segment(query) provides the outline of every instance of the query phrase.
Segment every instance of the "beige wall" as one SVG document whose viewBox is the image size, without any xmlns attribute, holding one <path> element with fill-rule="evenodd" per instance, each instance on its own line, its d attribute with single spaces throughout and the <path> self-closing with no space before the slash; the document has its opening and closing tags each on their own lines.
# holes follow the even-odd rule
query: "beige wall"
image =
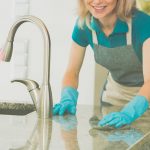
<svg viewBox="0 0 150 150">
<path fill-rule="evenodd" d="M 17 9 L 15 4 L 16 2 L 20 3 L 29 2 L 29 14 L 36 16 L 43 20 L 48 29 L 50 33 L 51 41 L 51 63 L 50 80 L 52 88 L 54 104 L 60 100 L 61 84 L 64 72 L 67 65 L 70 51 L 71 36 L 73 28 L 75 22 L 77 17 L 76 12 L 76 0 L 64 0 L 66 1 L 55 0 L 2 0 L 0 7 L 0 47 L 2 47 L 6 39 L 9 30 L 12 24 L 15 20 L 15 11 L 18 10 L 17 14 L 18 13 L 22 12 L 22 7 L 25 6 L 26 8 L 26 4 L 19 4 L 19 7 Z M 27 74 L 26 78 L 32 79 L 40 83 L 42 82 L 43 60 L 43 40 L 39 29 L 35 25 L 28 23 L 24 23 L 19 29 L 15 37 L 14 43 L 16 43 L 17 39 L 24 39 L 29 40 L 27 66 L 28 64 Z M 26 87 L 18 83 L 10 83 L 11 80 L 10 75 L 13 74 L 11 70 L 11 62 L 6 63 L 0 62 L 0 101 L 17 102 L 23 102 L 32 103 L 32 101 Z M 80 78 L 79 93 L 79 97 L 78 104 L 86 104 L 93 105 L 94 79 L 94 65 L 92 49 L 88 48 L 83 66 L 81 70 Z M 20 48 L 17 47 L 14 49 L 20 52 Z M 15 75 L 15 78 L 18 78 L 18 71 Z"/>
</svg>

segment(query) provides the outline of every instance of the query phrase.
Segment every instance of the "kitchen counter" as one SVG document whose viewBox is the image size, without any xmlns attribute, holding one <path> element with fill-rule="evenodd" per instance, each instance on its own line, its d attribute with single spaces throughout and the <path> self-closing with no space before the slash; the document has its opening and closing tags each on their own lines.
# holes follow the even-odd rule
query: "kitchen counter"
<svg viewBox="0 0 150 150">
<path fill-rule="evenodd" d="M 54 116 L 52 120 L 42 120 L 38 119 L 35 111 L 23 116 L 9 115 L 0 115 L 0 150 L 126 150 L 134 144 L 147 133 L 150 131 L 150 109 L 139 119 L 134 122 L 130 127 L 126 129 L 104 130 L 100 130 L 92 128 L 92 126 L 89 122 L 92 116 L 96 116 L 100 118 L 109 112 L 116 111 L 120 109 L 119 107 L 109 106 L 103 106 L 101 111 L 99 107 L 85 106 L 80 105 L 77 109 L 77 115 L 75 116 L 70 115 L 66 115 L 62 117 L 58 116 Z"/>
</svg>

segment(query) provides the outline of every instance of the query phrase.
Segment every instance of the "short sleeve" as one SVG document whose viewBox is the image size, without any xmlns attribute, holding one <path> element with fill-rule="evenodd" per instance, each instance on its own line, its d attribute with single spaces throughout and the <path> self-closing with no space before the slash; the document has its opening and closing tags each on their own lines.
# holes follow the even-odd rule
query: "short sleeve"
<svg viewBox="0 0 150 150">
<path fill-rule="evenodd" d="M 147 24 L 146 25 L 142 25 L 144 26 L 142 30 L 141 28 L 142 31 L 141 32 L 141 40 L 142 46 L 144 42 L 149 38 L 150 38 L 150 17 L 148 22 L 147 20 Z"/>
<path fill-rule="evenodd" d="M 149 15 L 144 13 L 145 12 L 141 12 L 139 15 L 139 17 L 137 18 L 140 18 L 136 20 L 138 20 L 137 23 L 137 32 L 139 32 L 139 35 L 138 33 L 140 42 L 143 46 L 144 41 L 149 38 L 150 38 L 150 16 Z"/>
<path fill-rule="evenodd" d="M 147 14 L 141 11 L 137 10 L 134 15 L 133 18 L 133 32 L 132 36 L 133 44 L 135 51 L 137 54 L 137 55 L 142 62 L 142 49 L 143 43 L 144 43 L 146 39 L 150 38 L 150 16 Z"/>
<path fill-rule="evenodd" d="M 74 27 L 72 34 L 72 38 L 74 42 L 75 42 L 81 46 L 84 47 L 88 46 L 89 42 L 88 43 L 88 38 L 86 32 L 85 25 L 83 25 L 83 28 L 79 27 L 78 22 L 78 18 L 77 20 Z"/>
</svg>

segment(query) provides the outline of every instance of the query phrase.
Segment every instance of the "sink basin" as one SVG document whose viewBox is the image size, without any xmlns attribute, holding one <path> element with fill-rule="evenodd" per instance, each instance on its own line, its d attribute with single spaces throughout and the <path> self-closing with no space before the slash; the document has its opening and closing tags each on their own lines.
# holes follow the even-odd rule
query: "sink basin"
<svg viewBox="0 0 150 150">
<path fill-rule="evenodd" d="M 8 102 L 4 103 L 6 102 L 1 102 L 0 105 L 0 114 L 11 115 L 25 115 L 30 113 L 34 111 L 35 111 L 35 106 L 32 104 L 17 103 L 6 103 Z"/>
</svg>

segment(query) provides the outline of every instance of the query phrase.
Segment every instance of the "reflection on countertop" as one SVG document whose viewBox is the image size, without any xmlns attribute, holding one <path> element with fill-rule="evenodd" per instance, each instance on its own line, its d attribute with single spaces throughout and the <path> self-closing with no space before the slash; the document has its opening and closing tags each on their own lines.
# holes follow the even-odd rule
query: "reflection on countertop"
<svg viewBox="0 0 150 150">
<path fill-rule="evenodd" d="M 70 115 L 60 116 L 54 116 L 52 120 L 48 119 L 44 120 L 37 119 L 37 116 L 35 112 L 29 114 L 24 116 L 6 115 L 0 115 L 0 134 L 1 132 L 0 139 L 0 149 L 7 150 L 67 150 L 126 150 L 134 144 L 146 134 L 150 131 L 150 112 L 149 110 L 139 119 L 134 122 L 130 127 L 125 129 L 107 130 L 103 130 L 95 129 L 89 122 L 90 119 L 95 116 L 100 119 L 103 115 L 113 111 L 117 111 L 121 108 L 112 106 L 103 106 L 101 111 L 99 107 L 88 106 L 84 106 L 80 105 L 78 107 L 77 115 L 75 116 Z"/>
<path fill-rule="evenodd" d="M 48 119 L 38 119 L 35 126 L 33 131 L 31 135 L 24 145 L 20 147 L 16 148 L 11 148 L 8 150 L 48 150 L 49 148 L 50 141 L 51 137 L 52 127 L 52 120 Z"/>
</svg>

